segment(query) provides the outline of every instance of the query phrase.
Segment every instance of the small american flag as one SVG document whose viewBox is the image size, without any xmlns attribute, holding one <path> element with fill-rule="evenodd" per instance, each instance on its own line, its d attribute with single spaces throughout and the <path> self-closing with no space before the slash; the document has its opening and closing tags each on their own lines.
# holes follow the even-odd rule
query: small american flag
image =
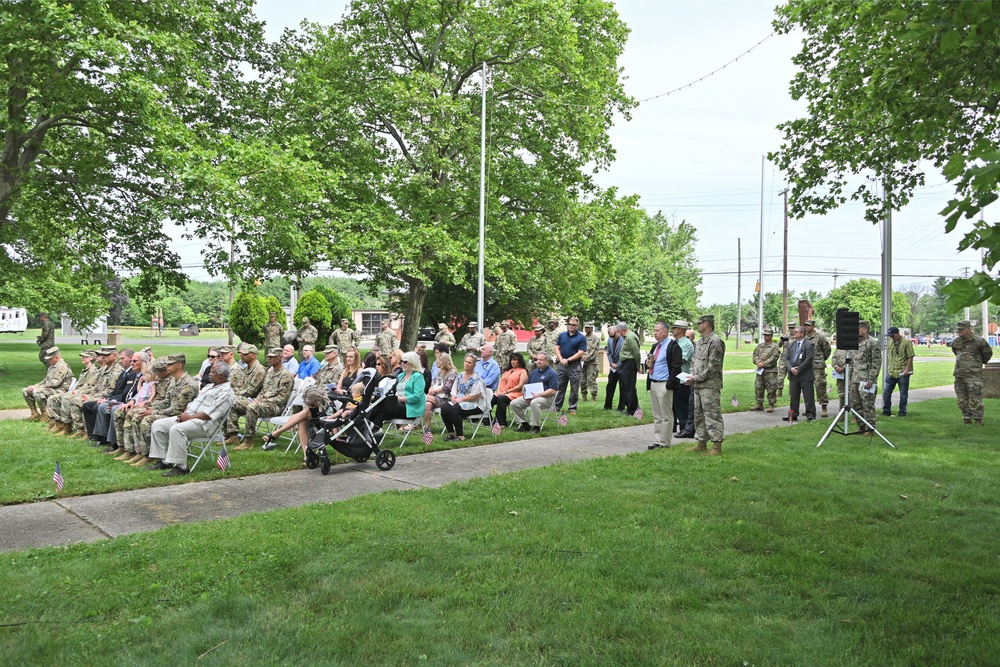
<svg viewBox="0 0 1000 667">
<path fill-rule="evenodd" d="M 428 430 L 424 432 L 422 437 L 422 441 L 427 447 L 433 443 L 433 436 L 432 432 Z"/>
<path fill-rule="evenodd" d="M 739 402 L 735 393 L 731 401 L 731 405 L 734 407 L 738 407 L 739 403 Z"/>
<path fill-rule="evenodd" d="M 638 420 L 642 420 L 644 414 L 641 408 L 637 408 L 633 416 Z"/>
<path fill-rule="evenodd" d="M 559 417 L 557 421 L 559 425 L 564 427 L 568 425 L 568 418 L 566 414 L 562 413 Z"/>
<path fill-rule="evenodd" d="M 61 469 L 60 465 L 57 460 L 53 476 L 53 480 L 56 485 L 57 491 L 63 489 L 64 484 L 64 480 L 61 474 Z"/>
<path fill-rule="evenodd" d="M 230 461 L 227 450 L 224 443 L 223 446 L 217 458 L 216 463 L 220 470 L 224 471 L 230 468 Z"/>
<path fill-rule="evenodd" d="M 503 426 L 498 422 L 494 422 L 491 430 L 493 435 L 498 437 L 502 434 Z"/>
</svg>

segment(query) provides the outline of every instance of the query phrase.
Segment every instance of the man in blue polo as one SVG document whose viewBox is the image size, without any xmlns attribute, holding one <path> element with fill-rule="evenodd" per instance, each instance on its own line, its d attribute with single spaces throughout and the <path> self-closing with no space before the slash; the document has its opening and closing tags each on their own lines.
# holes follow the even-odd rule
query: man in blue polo
<svg viewBox="0 0 1000 667">
<path fill-rule="evenodd" d="M 481 358 L 476 362 L 474 372 L 480 376 L 485 386 L 494 391 L 497 389 L 501 373 L 500 367 L 495 359 L 493 359 L 493 345 L 490 343 L 486 343 L 480 349 Z"/>
<path fill-rule="evenodd" d="M 301 351 L 303 359 L 299 364 L 296 373 L 298 378 L 303 379 L 314 376 L 320 369 L 320 363 L 315 357 L 315 347 L 309 343 L 303 346 Z"/>
<path fill-rule="evenodd" d="M 576 414 L 579 388 L 582 375 L 583 358 L 587 350 L 587 337 L 579 331 L 579 319 L 573 316 L 568 323 L 568 331 L 560 333 L 557 339 L 556 350 L 556 372 L 559 384 L 559 388 L 555 400 L 556 410 L 562 410 L 567 384 L 570 388 L 569 403 L 569 414 Z"/>
</svg>

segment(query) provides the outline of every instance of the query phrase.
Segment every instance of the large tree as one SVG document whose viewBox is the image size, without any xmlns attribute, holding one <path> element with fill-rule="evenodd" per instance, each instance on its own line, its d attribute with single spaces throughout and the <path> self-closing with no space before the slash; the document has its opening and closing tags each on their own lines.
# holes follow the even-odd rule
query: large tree
<svg viewBox="0 0 1000 667">
<path fill-rule="evenodd" d="M 860 319 L 870 321 L 872 333 L 881 331 L 881 282 L 874 279 L 864 278 L 850 281 L 831 291 L 827 297 L 819 299 L 812 304 L 820 324 L 828 331 L 835 331 L 836 311 L 840 308 L 846 308 L 859 313 Z M 910 321 L 911 315 L 910 303 L 905 294 L 898 291 L 892 291 L 892 316 L 890 325 L 904 326 Z"/>
<path fill-rule="evenodd" d="M 791 210 L 794 215 L 821 214 L 851 199 L 864 201 L 867 218 L 874 222 L 906 204 L 925 179 L 924 168 L 929 163 L 955 184 L 956 197 L 943 212 L 947 231 L 952 231 L 961 217 L 974 218 L 985 205 L 997 199 L 1000 170 L 1000 4 L 988 2 L 959 2 L 876 0 L 792 0 L 777 9 L 776 30 L 780 33 L 802 32 L 804 45 L 794 60 L 799 69 L 791 84 L 791 95 L 808 103 L 808 116 L 781 124 L 785 142 L 772 157 L 792 180 Z M 1000 280 L 979 272 L 970 278 L 952 281 L 948 289 L 951 309 L 989 299 L 1000 304 Z M 1000 261 L 1000 224 L 979 221 L 958 245 L 960 249 L 984 248 L 990 269 Z"/>
<path fill-rule="evenodd" d="M 583 213 L 593 192 L 590 171 L 605 166 L 614 155 L 607 134 L 615 113 L 627 114 L 633 103 L 623 92 L 618 62 L 628 31 L 607 0 L 496 0 L 487 4 L 465 0 L 356 0 L 340 23 L 330 28 L 310 26 L 283 39 L 282 73 L 275 81 L 276 98 L 282 100 L 281 122 L 313 136 L 313 149 L 329 170 L 346 174 L 335 202 L 341 206 L 326 256 L 342 269 L 367 275 L 377 283 L 406 290 L 403 346 L 413 346 L 429 289 L 448 290 L 454 285 L 470 289 L 477 262 L 478 237 L 481 73 L 484 62 L 489 68 L 486 275 L 492 289 L 501 294 L 523 294 L 522 285 L 533 285 L 537 308 L 544 311 L 590 290 L 594 280 L 593 262 L 610 248 L 609 232 Z"/>
</svg>

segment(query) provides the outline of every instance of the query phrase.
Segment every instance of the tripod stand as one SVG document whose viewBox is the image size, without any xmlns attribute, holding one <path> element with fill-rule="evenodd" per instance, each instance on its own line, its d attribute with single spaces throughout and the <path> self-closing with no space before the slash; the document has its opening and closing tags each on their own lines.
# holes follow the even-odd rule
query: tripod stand
<svg viewBox="0 0 1000 667">
<path fill-rule="evenodd" d="M 850 361 L 848 358 L 845 368 L 845 387 L 847 390 L 846 402 L 842 401 L 841 409 L 826 432 L 817 444 L 817 448 L 823 444 L 832 432 L 836 432 L 842 435 L 853 435 L 858 433 L 853 434 L 848 432 L 849 426 L 849 418 L 852 413 L 861 423 L 866 425 L 872 432 L 883 440 L 886 444 L 895 449 L 895 446 L 886 438 L 858 412 L 851 406 Z M 840 425 L 841 418 L 843 418 L 843 426 Z"/>
</svg>

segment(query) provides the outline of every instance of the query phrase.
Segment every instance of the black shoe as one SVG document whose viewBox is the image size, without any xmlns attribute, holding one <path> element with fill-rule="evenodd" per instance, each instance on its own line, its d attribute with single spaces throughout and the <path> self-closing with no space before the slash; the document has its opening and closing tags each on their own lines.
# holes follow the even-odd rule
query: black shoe
<svg viewBox="0 0 1000 667">
<path fill-rule="evenodd" d="M 188 474 L 190 470 L 176 466 L 161 475 L 164 477 L 170 477 L 184 475 Z"/>
<path fill-rule="evenodd" d="M 458 440 L 457 436 L 453 434 L 449 433 L 444 439 L 445 442 L 453 442 Z"/>
<path fill-rule="evenodd" d="M 886 417 L 890 417 L 892 416 L 891 412 L 887 412 L 883 411 L 881 414 Z"/>
<path fill-rule="evenodd" d="M 693 438 L 695 434 L 692 432 L 684 431 L 677 435 L 676 437 L 682 439 Z"/>
<path fill-rule="evenodd" d="M 529 432 L 531 429 L 530 425 L 526 422 L 522 422 L 515 428 L 516 432 Z"/>
<path fill-rule="evenodd" d="M 810 422 L 815 420 L 817 418 L 813 417 L 808 417 L 807 415 L 806 420 Z"/>
<path fill-rule="evenodd" d="M 907 413 L 900 413 L 896 416 L 901 417 L 906 417 L 907 415 Z"/>
<path fill-rule="evenodd" d="M 782 421 L 786 421 L 786 422 L 790 421 L 794 422 L 798 421 L 797 417 L 793 417 L 785 416 L 787 417 L 782 417 Z"/>
<path fill-rule="evenodd" d="M 603 410 L 610 411 L 611 409 L 611 407 L 609 406 L 605 406 L 604 405 Z"/>
<path fill-rule="evenodd" d="M 535 427 L 531 427 L 531 430 L 532 434 L 539 434 L 540 432 L 540 427 L 538 426 L 533 426 Z"/>
<path fill-rule="evenodd" d="M 150 464 L 146 466 L 146 470 L 162 470 L 167 469 L 172 467 L 172 465 L 168 464 L 161 460 Z"/>
<path fill-rule="evenodd" d="M 623 408 L 619 408 L 618 407 L 617 412 L 624 414 L 627 411 Z"/>
<path fill-rule="evenodd" d="M 665 446 L 657 443 L 653 443 L 647 447 L 647 450 L 651 450 L 650 451 L 664 447 Z"/>
</svg>

